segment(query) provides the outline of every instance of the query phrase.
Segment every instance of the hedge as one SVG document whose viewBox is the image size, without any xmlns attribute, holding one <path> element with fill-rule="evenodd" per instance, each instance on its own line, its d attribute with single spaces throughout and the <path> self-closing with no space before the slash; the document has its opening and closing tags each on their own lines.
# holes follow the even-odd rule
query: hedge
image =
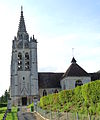
<svg viewBox="0 0 100 120">
<path fill-rule="evenodd" d="M 49 96 L 45 96 L 40 99 L 40 107 L 42 107 L 44 109 L 51 109 L 55 111 L 57 109 L 59 109 L 61 111 L 79 111 L 85 113 L 85 112 L 89 112 L 91 114 L 100 114 L 100 106 L 99 108 L 100 104 L 100 80 L 96 80 L 96 81 L 85 84 L 81 86 L 79 86 L 71 90 L 62 90 L 61 92 L 48 95 Z"/>
</svg>

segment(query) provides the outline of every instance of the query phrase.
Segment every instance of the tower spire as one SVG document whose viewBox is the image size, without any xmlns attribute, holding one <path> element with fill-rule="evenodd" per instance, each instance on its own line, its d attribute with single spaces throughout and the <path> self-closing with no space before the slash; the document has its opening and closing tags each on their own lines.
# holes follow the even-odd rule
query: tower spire
<svg viewBox="0 0 100 120">
<path fill-rule="evenodd" d="M 23 6 L 21 6 L 21 13 L 19 25 L 18 30 L 18 32 L 26 32 L 26 28 L 24 19 L 23 12 Z"/>
<path fill-rule="evenodd" d="M 28 40 L 29 38 L 29 36 L 26 30 L 26 27 L 23 14 L 23 6 L 21 6 L 21 14 L 18 28 L 17 36 L 18 40 L 24 39 L 22 40 Z"/>
</svg>

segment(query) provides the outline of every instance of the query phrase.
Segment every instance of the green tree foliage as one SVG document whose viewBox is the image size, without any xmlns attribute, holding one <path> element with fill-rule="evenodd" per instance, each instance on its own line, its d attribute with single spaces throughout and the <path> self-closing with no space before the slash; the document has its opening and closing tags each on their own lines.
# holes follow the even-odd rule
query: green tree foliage
<svg viewBox="0 0 100 120">
<path fill-rule="evenodd" d="M 77 111 L 81 113 L 89 113 L 91 115 L 99 114 L 100 116 L 100 80 L 96 80 L 98 81 L 91 82 L 87 84 L 85 84 L 81 86 L 79 86 L 71 90 L 64 90 L 58 93 L 47 95 L 49 96 L 45 96 L 40 99 L 40 107 L 42 107 L 44 109 L 49 109 L 54 110 L 54 111 L 59 109 L 59 111 L 66 111 L 75 112 Z"/>
<path fill-rule="evenodd" d="M 7 103 L 7 102 L 10 97 L 10 92 L 6 90 L 4 94 L 4 96 L 3 94 L 0 98 L 0 103 Z"/>
</svg>

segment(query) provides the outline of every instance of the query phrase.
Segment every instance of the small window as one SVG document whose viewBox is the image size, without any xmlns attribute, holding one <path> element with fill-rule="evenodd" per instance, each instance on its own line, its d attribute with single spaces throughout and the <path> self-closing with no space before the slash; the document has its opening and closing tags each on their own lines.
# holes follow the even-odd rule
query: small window
<svg viewBox="0 0 100 120">
<path fill-rule="evenodd" d="M 22 66 L 18 65 L 18 70 L 22 70 Z"/>
<path fill-rule="evenodd" d="M 19 60 L 18 63 L 18 65 L 22 65 L 22 61 Z"/>
<path fill-rule="evenodd" d="M 22 59 L 22 55 L 19 51 L 18 56 L 18 60 L 21 60 Z"/>
<path fill-rule="evenodd" d="M 25 69 L 26 71 L 29 70 L 29 66 L 25 66 Z"/>
<path fill-rule="evenodd" d="M 55 89 L 54 93 L 58 93 L 58 91 L 59 90 Z"/>
<path fill-rule="evenodd" d="M 43 96 L 47 96 L 47 92 L 44 88 L 43 92 Z"/>
<path fill-rule="evenodd" d="M 27 53 L 25 53 L 25 60 L 29 60 L 29 54 Z"/>
<path fill-rule="evenodd" d="M 25 65 L 29 65 L 29 61 L 25 61 Z"/>
<path fill-rule="evenodd" d="M 83 85 L 82 81 L 81 80 L 77 80 L 75 83 L 75 87 Z"/>
</svg>

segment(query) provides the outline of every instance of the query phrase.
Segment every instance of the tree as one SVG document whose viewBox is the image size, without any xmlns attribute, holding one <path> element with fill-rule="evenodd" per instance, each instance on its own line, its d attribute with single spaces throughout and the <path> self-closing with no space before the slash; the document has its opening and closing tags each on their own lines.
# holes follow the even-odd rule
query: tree
<svg viewBox="0 0 100 120">
<path fill-rule="evenodd" d="M 1 96 L 0 99 L 0 103 L 7 103 L 7 102 L 10 97 L 10 92 L 6 90 L 4 93 L 5 94 Z"/>
</svg>

